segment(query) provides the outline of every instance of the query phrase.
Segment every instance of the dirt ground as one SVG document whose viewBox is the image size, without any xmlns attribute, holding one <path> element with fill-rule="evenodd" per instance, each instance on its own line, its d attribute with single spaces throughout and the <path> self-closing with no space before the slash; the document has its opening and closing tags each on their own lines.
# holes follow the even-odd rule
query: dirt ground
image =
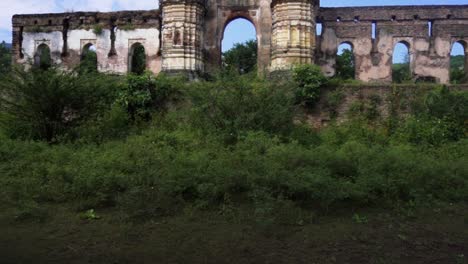
<svg viewBox="0 0 468 264">
<path fill-rule="evenodd" d="M 388 263 L 461 264 L 468 263 L 468 205 L 447 205 L 403 214 L 395 211 L 373 211 L 346 213 L 316 217 L 312 222 L 305 224 L 282 224 L 243 220 L 229 220 L 218 214 L 205 212 L 136 223 L 130 223 L 121 219 L 117 211 L 108 211 L 96 212 L 100 219 L 84 219 L 73 210 L 58 206 L 51 208 L 48 216 L 41 222 L 30 220 L 15 220 L 10 211 L 5 209 L 0 215 L 0 263 L 5 264 L 36 263 L 65 263 L 69 264 L 82 263 L 116 264 L 131 263 L 303 263 L 313 264 L 342 263 L 370 263 L 381 264 Z"/>
</svg>

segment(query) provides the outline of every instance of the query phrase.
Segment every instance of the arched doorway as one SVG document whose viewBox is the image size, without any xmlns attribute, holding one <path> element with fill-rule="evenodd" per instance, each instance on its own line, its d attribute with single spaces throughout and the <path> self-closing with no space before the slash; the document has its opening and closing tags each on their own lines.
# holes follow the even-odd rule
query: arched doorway
<svg viewBox="0 0 468 264">
<path fill-rule="evenodd" d="M 91 43 L 87 43 L 83 48 L 81 55 L 80 72 L 85 73 L 83 72 L 90 73 L 97 72 L 98 70 L 98 63 L 96 51 L 96 47 Z"/>
<path fill-rule="evenodd" d="M 408 42 L 401 41 L 396 44 L 393 51 L 392 64 L 392 79 L 394 83 L 399 83 L 410 82 L 413 78 L 411 68 L 411 61 L 410 46 Z"/>
<path fill-rule="evenodd" d="M 354 51 L 352 43 L 348 42 L 342 42 L 338 47 L 337 54 L 336 58 L 335 77 L 344 80 L 355 79 L 356 72 L 355 69 L 355 60 Z"/>
<path fill-rule="evenodd" d="M 463 41 L 458 41 L 453 44 L 450 55 L 450 77 L 451 83 L 455 84 L 466 83 L 467 81 L 467 61 L 466 63 L 467 57 L 466 53 L 467 47 L 467 43 Z"/>
<path fill-rule="evenodd" d="M 128 65 L 129 72 L 132 73 L 139 75 L 143 74 L 146 69 L 146 54 L 144 46 L 140 43 L 136 43 L 131 46 L 129 54 Z"/>
<path fill-rule="evenodd" d="M 224 69 L 235 71 L 242 75 L 250 72 L 255 72 L 257 68 L 258 54 L 258 45 L 256 31 L 255 27 L 252 22 L 244 18 L 236 18 L 227 23 L 224 29 L 221 41 L 221 51 L 222 65 Z"/>
<path fill-rule="evenodd" d="M 34 56 L 34 66 L 38 68 L 46 70 L 50 68 L 52 66 L 52 62 L 50 49 L 48 45 L 44 43 L 38 46 L 36 52 Z"/>
</svg>

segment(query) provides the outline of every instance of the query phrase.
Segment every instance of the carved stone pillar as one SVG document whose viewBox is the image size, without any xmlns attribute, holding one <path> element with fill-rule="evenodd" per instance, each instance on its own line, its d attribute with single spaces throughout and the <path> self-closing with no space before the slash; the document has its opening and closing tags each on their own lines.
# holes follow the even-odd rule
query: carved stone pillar
<svg viewBox="0 0 468 264">
<path fill-rule="evenodd" d="M 273 16 L 272 39 L 272 50 L 271 71 L 285 70 L 289 69 L 295 64 L 307 64 L 314 63 L 314 52 L 316 44 L 316 40 L 315 33 L 316 29 L 315 16 L 318 5 L 318 1 L 314 0 L 274 0 L 272 3 Z"/>
<path fill-rule="evenodd" d="M 203 25 L 205 9 L 204 0 L 162 0 L 161 4 L 163 16 L 162 27 L 162 71 L 167 72 L 182 72 L 192 74 L 204 71 L 202 48 L 203 36 Z"/>
</svg>

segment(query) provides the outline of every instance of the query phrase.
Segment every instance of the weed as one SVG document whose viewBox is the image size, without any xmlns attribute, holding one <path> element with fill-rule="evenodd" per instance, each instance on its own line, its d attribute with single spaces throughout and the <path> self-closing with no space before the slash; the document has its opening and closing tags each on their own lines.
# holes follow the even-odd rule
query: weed
<svg viewBox="0 0 468 264">
<path fill-rule="evenodd" d="M 93 33 L 98 36 L 101 35 L 102 35 L 103 31 L 103 27 L 99 24 L 97 24 L 93 26 Z"/>
</svg>

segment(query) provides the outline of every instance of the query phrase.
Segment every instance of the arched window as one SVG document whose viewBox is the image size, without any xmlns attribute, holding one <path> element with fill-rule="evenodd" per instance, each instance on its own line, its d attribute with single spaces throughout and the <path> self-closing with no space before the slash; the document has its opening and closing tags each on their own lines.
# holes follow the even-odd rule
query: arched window
<svg viewBox="0 0 468 264">
<path fill-rule="evenodd" d="M 336 72 L 335 77 L 345 80 L 352 79 L 356 78 L 355 77 L 355 62 L 353 48 L 352 43 L 347 42 L 343 42 L 345 43 L 340 44 L 338 48 L 336 59 Z"/>
<path fill-rule="evenodd" d="M 129 72 L 132 73 L 139 75 L 143 74 L 146 69 L 146 54 L 144 46 L 140 43 L 136 43 L 131 46 L 129 54 Z"/>
<path fill-rule="evenodd" d="M 43 43 L 38 46 L 36 52 L 34 56 L 34 66 L 38 68 L 46 70 L 52 66 L 51 54 L 50 49 L 48 45 Z"/>
<path fill-rule="evenodd" d="M 408 82 L 412 81 L 413 76 L 411 70 L 411 55 L 409 51 L 410 47 L 409 43 L 403 41 L 396 44 L 393 51 L 392 66 L 392 79 L 394 83 L 401 83 Z"/>
<path fill-rule="evenodd" d="M 98 67 L 98 63 L 96 51 L 96 47 L 93 44 L 89 43 L 83 47 L 82 53 L 81 55 L 80 72 L 85 73 L 90 73 L 97 72 Z"/>
<path fill-rule="evenodd" d="M 221 46 L 222 48 L 222 64 L 224 68 L 236 71 L 241 74 L 252 72 L 256 70 L 258 54 L 258 46 L 255 27 L 249 20 L 242 18 L 238 18 L 228 23 L 224 30 L 224 32 Z"/>
<path fill-rule="evenodd" d="M 450 55 L 451 59 L 450 60 L 450 77 L 451 83 L 455 84 L 466 83 L 467 81 L 467 67 L 466 62 L 467 58 L 466 53 L 467 47 L 467 43 L 463 41 L 458 41 L 453 44 Z"/>
</svg>

